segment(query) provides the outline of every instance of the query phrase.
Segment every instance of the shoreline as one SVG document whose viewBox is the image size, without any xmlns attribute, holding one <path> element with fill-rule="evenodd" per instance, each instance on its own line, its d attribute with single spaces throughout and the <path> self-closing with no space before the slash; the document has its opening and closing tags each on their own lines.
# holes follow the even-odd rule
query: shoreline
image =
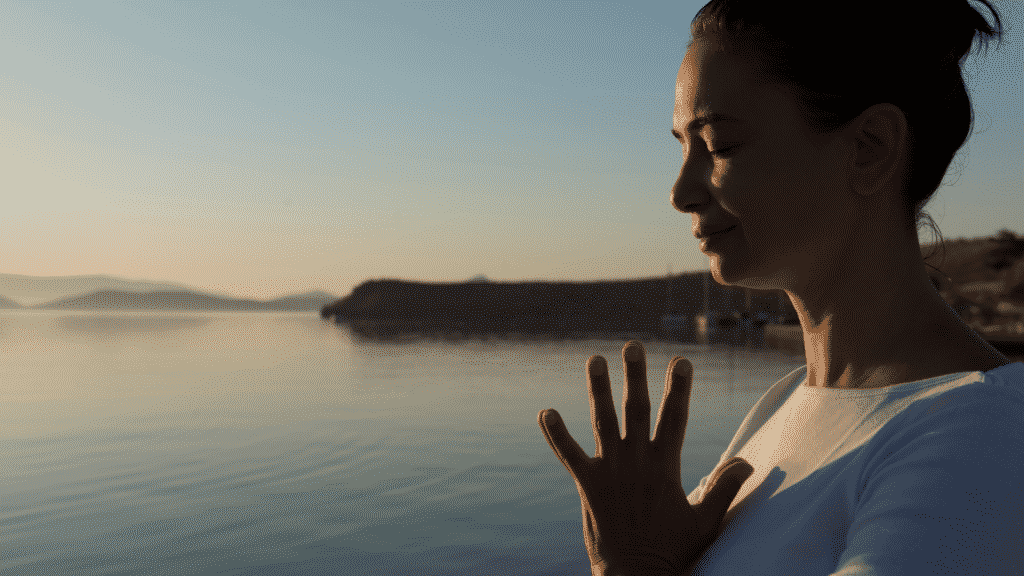
<svg viewBox="0 0 1024 576">
<path fill-rule="evenodd" d="M 765 324 L 761 335 L 751 337 L 745 342 L 740 330 L 724 331 L 707 343 L 691 338 L 682 338 L 656 330 L 613 328 L 588 330 L 560 329 L 541 329 L 525 330 L 491 326 L 478 322 L 455 322 L 442 324 L 421 319 L 368 318 L 355 319 L 329 319 L 337 325 L 346 325 L 359 337 L 374 340 L 404 342 L 425 339 L 456 340 L 476 339 L 483 340 L 495 339 L 532 341 L 611 340 L 626 341 L 631 339 L 663 345 L 677 344 L 698 346 L 705 345 L 750 350 L 773 350 L 797 356 L 804 356 L 802 327 L 797 324 Z M 994 347 L 1013 361 L 1024 361 L 1024 334 L 979 331 L 980 335 Z"/>
</svg>

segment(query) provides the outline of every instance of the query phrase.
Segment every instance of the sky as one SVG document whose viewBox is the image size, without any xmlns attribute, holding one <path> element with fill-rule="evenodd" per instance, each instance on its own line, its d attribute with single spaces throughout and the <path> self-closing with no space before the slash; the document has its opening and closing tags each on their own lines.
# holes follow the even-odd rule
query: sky
<svg viewBox="0 0 1024 576">
<path fill-rule="evenodd" d="M 681 163 L 681 148 L 670 134 L 675 78 L 689 38 L 689 23 L 704 1 L 573 2 L 90 2 L 3 2 L 0 11 L 0 165 L 4 175 L 0 221 L 0 272 L 44 276 L 103 274 L 135 279 L 170 281 L 247 298 L 269 298 L 317 289 L 342 296 L 367 279 L 392 278 L 436 282 L 462 281 L 480 274 L 497 281 L 627 279 L 707 269 L 708 262 L 691 233 L 691 216 L 674 211 L 668 197 Z M 928 209 L 946 238 L 988 236 L 1005 227 L 1024 233 L 1022 2 L 998 1 L 1007 34 L 1002 47 L 968 60 L 965 68 L 976 116 L 974 131 Z"/>
</svg>

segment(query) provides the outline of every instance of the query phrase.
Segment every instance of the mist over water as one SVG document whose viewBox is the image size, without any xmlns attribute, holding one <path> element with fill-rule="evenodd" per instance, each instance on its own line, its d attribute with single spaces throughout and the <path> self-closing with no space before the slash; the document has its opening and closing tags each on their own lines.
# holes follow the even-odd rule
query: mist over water
<svg viewBox="0 0 1024 576">
<path fill-rule="evenodd" d="M 79 312 L 18 310 L 0 312 L 0 448 L 6 459 L 0 473 L 0 574 L 449 574 L 590 574 L 581 531 L 579 498 L 571 478 L 548 447 L 535 419 L 542 408 L 556 408 L 581 446 L 592 455 L 594 448 L 583 366 L 591 354 L 604 354 L 613 373 L 613 393 L 621 421 L 621 340 L 532 341 L 419 339 L 400 343 L 369 339 L 308 313 Z M 803 358 L 769 350 L 749 351 L 646 341 L 653 428 L 670 358 L 682 354 L 694 363 L 695 377 L 681 473 L 684 488 L 690 490 L 712 469 L 748 410 L 771 384 L 803 364 Z"/>
</svg>

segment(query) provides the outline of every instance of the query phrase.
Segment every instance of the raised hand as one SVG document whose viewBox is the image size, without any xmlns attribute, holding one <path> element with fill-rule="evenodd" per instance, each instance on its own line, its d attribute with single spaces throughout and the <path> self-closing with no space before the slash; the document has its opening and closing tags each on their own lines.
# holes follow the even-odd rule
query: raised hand
<svg viewBox="0 0 1024 576">
<path fill-rule="evenodd" d="M 559 414 L 553 409 L 541 410 L 537 420 L 552 450 L 574 478 L 581 498 L 585 542 L 594 575 L 681 574 L 711 543 L 731 502 L 754 468 L 740 457 L 730 459 L 715 471 L 700 503 L 691 506 L 681 485 L 680 464 L 692 383 L 692 365 L 684 357 L 673 358 L 666 375 L 666 384 L 653 439 L 649 438 L 650 412 L 644 348 L 638 341 L 627 342 L 622 351 L 625 376 L 623 401 L 624 433 L 620 435 L 605 358 L 592 355 L 587 364 L 591 413 L 596 447 L 595 457 L 588 457 L 568 432 Z"/>
</svg>

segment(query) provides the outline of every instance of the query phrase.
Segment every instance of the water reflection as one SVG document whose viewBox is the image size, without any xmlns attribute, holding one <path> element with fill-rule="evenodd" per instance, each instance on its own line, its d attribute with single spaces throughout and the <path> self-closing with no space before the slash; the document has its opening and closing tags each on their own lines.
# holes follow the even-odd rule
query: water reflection
<svg viewBox="0 0 1024 576">
<path fill-rule="evenodd" d="M 336 321 L 338 327 L 349 334 L 355 342 L 369 342 L 399 344 L 406 344 L 424 341 L 444 341 L 453 342 L 476 341 L 542 341 L 560 342 L 590 340 L 639 340 L 645 344 L 655 342 L 719 347 L 723 349 L 738 347 L 755 350 L 766 349 L 763 327 L 737 322 L 719 327 L 710 335 L 704 337 L 696 331 L 687 333 L 650 330 L 616 329 L 600 331 L 546 330 L 522 330 L 512 331 L 483 324 L 463 323 L 442 324 L 411 320 L 369 319 L 349 319 Z"/>
<path fill-rule="evenodd" d="M 77 333 L 102 334 L 119 334 L 135 332 L 165 332 L 200 327 L 208 323 L 211 319 L 202 317 L 176 317 L 132 316 L 120 315 L 114 316 L 70 315 L 52 319 L 55 331 L 69 335 Z"/>
<path fill-rule="evenodd" d="M 126 312 L 122 314 L 15 311 L 3 315 L 4 386 L 0 386 L 0 447 L 7 465 L 0 470 L 4 567 L 24 574 L 275 574 L 316 572 L 327 563 L 339 572 L 417 574 L 429 565 L 438 573 L 573 574 L 572 566 L 587 566 L 585 551 L 565 533 L 579 530 L 579 500 L 575 486 L 544 440 L 535 419 L 540 408 L 556 407 L 585 452 L 595 452 L 584 371 L 588 356 L 601 353 L 617 371 L 612 400 L 621 408 L 621 347 L 628 338 L 639 338 L 647 349 L 650 396 L 655 407 L 663 394 L 665 369 L 673 356 L 684 355 L 694 363 L 694 381 L 681 482 L 692 487 L 713 467 L 749 409 L 766 388 L 801 363 L 783 354 L 737 348 L 731 361 L 721 348 L 651 339 L 642 333 L 610 332 L 601 340 L 558 340 L 546 334 L 506 335 L 471 330 L 434 334 L 344 329 L 310 314 Z M 486 563 L 509 553 L 522 557 L 522 563 L 501 571 Z"/>
</svg>

